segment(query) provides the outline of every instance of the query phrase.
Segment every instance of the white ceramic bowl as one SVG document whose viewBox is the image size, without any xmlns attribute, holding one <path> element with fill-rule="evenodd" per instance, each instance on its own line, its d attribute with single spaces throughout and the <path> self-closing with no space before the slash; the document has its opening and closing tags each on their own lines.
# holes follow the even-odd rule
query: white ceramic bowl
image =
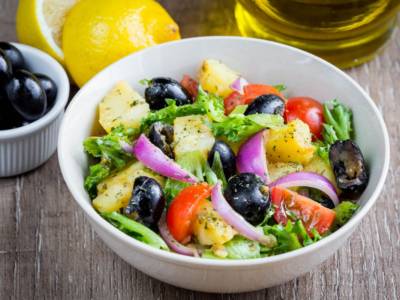
<svg viewBox="0 0 400 300">
<path fill-rule="evenodd" d="M 0 130 L 0 177 L 5 177 L 17 175 L 31 170 L 46 162 L 55 151 L 57 147 L 58 133 L 61 122 L 68 99 L 70 86 L 68 78 L 65 71 L 57 61 L 47 54 L 39 50 L 29 46 L 16 43 L 12 43 L 22 52 L 29 70 L 35 73 L 41 73 L 46 75 L 54 80 L 58 88 L 58 92 L 55 104 L 48 113 L 38 120 L 28 125 L 14 129 L 4 130 Z"/>
<path fill-rule="evenodd" d="M 387 130 L 380 114 L 373 102 L 354 80 L 332 65 L 312 55 L 294 48 L 271 42 L 234 37 L 205 37 L 184 40 L 160 45 L 128 56 L 104 70 L 83 87 L 70 104 L 61 127 L 59 143 L 59 161 L 64 178 L 74 198 L 84 212 L 94 229 L 107 245 L 132 266 L 155 278 L 171 284 L 189 289 L 210 292 L 241 292 L 261 289 L 282 283 L 309 271 L 333 254 L 348 238 L 374 203 L 382 189 L 388 169 L 389 161 L 389 144 Z M 307 95 L 324 101 L 338 98 L 353 109 L 356 139 L 364 154 L 370 169 L 370 182 L 359 201 L 361 208 L 349 222 L 337 231 L 316 244 L 291 252 L 271 257 L 249 260 L 214 260 L 189 257 L 154 249 L 124 234 L 101 218 L 92 207 L 88 196 L 83 187 L 83 183 L 88 167 L 88 161 L 81 145 L 83 140 L 90 134 L 96 113 L 96 107 L 104 95 L 120 80 L 126 80 L 137 90 L 144 91 L 138 80 L 158 76 L 168 76 L 179 79 L 185 74 L 195 75 L 201 61 L 207 58 L 217 58 L 239 72 L 252 83 L 286 84 L 291 95 Z"/>
</svg>

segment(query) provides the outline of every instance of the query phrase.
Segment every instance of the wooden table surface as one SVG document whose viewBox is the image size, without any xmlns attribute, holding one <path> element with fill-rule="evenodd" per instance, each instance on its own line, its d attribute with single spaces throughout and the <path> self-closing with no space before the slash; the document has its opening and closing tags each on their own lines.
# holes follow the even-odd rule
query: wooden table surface
<svg viewBox="0 0 400 300">
<path fill-rule="evenodd" d="M 251 293 L 231 295 L 204 294 L 173 287 L 146 276 L 123 261 L 104 245 L 91 228 L 69 193 L 60 173 L 56 155 L 36 171 L 13 178 L 0 179 L 0 299 L 200 299 L 393 299 L 400 298 L 400 165 L 400 34 L 398 30 L 385 50 L 378 58 L 358 68 L 348 70 L 349 74 L 365 88 L 376 102 L 385 119 L 391 138 L 391 166 L 384 190 L 376 204 L 344 247 L 319 267 L 305 275 L 283 285 Z M 181 26 L 183 37 L 187 36 L 235 32 L 231 9 L 233 0 L 193 1 L 163 0 L 162 2 Z M 15 13 L 18 2 L 14 0 L 0 0 L 0 40 L 15 41 Z"/>
</svg>

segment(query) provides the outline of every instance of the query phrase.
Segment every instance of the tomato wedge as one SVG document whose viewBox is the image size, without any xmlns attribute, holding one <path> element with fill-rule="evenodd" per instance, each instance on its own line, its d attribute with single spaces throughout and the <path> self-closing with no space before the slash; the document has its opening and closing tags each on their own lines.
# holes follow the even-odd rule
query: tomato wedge
<svg viewBox="0 0 400 300">
<path fill-rule="evenodd" d="M 206 183 L 202 183 L 190 186 L 189 186 L 184 189 L 174 198 L 169 207 L 166 218 L 168 228 L 173 237 L 178 241 L 181 242 L 189 238 L 192 233 L 192 224 L 196 216 L 197 211 L 202 201 L 210 196 L 211 192 L 211 187 Z"/>
<path fill-rule="evenodd" d="M 325 207 L 315 201 L 290 190 L 276 186 L 271 189 L 271 194 L 272 202 L 276 208 L 274 216 L 276 222 L 286 225 L 288 218 L 294 221 L 297 219 L 301 219 L 309 235 L 314 227 L 317 230 L 319 234 L 325 233 L 331 226 L 336 216 L 335 211 Z"/>
<path fill-rule="evenodd" d="M 283 95 L 274 87 L 269 85 L 255 84 L 250 84 L 243 87 L 243 95 L 236 91 L 233 92 L 227 97 L 224 100 L 225 113 L 228 114 L 234 110 L 236 106 L 249 104 L 256 98 L 262 95 L 273 94 L 277 95 L 283 99 L 285 99 Z"/>
<path fill-rule="evenodd" d="M 294 97 L 287 100 L 285 107 L 285 120 L 287 123 L 295 119 L 300 119 L 309 126 L 310 130 L 313 135 L 314 139 L 320 139 L 322 136 L 324 118 L 323 115 L 323 108 L 322 104 L 318 101 L 312 98 L 308 97 Z"/>
<path fill-rule="evenodd" d="M 184 75 L 183 78 L 180 83 L 189 93 L 192 97 L 194 100 L 197 96 L 198 92 L 198 82 L 194 79 L 188 75 Z"/>
</svg>

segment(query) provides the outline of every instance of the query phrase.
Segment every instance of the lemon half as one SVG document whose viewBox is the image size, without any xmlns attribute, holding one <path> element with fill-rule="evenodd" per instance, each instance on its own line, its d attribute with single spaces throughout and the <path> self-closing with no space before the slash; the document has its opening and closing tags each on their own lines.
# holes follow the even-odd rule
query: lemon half
<svg viewBox="0 0 400 300">
<path fill-rule="evenodd" d="M 79 0 L 20 0 L 17 13 L 16 25 L 17 29 L 17 35 L 20 42 L 36 47 L 48 53 L 62 63 L 64 62 L 64 56 L 61 45 L 61 41 L 62 29 L 66 16 L 69 11 Z"/>
</svg>

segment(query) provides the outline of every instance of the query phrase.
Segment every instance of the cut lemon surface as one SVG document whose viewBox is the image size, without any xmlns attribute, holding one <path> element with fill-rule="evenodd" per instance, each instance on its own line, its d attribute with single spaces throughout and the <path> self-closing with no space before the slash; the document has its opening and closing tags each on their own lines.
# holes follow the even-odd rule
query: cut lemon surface
<svg viewBox="0 0 400 300">
<path fill-rule="evenodd" d="M 155 1 L 151 0 L 80 0 L 68 14 L 63 28 L 62 39 L 62 47 L 65 57 L 65 63 L 70 74 L 76 83 L 81 86 L 102 69 L 119 59 L 131 53 L 147 47 L 180 38 L 178 26 L 163 7 Z"/>
<path fill-rule="evenodd" d="M 17 26 L 17 35 L 20 42 L 26 44 L 36 47 L 48 53 L 62 63 L 64 62 L 64 56 L 61 45 L 61 37 L 63 25 L 67 14 L 69 11 L 79 0 L 20 0 L 17 13 L 17 18 L 16 22 Z"/>
</svg>

